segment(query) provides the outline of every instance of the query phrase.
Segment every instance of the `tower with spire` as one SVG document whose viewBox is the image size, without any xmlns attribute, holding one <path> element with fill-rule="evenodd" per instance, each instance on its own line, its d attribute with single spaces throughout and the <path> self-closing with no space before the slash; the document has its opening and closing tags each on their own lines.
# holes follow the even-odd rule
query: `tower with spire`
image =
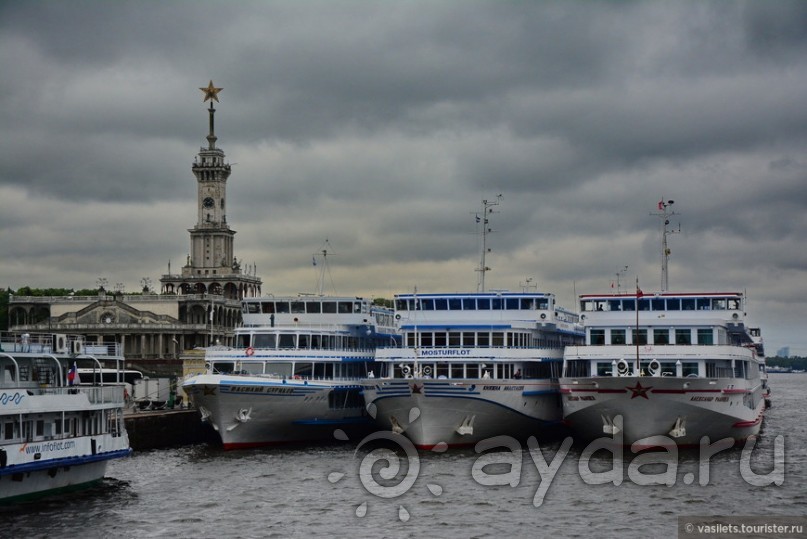
<svg viewBox="0 0 807 539">
<path fill-rule="evenodd" d="M 163 293 L 221 295 L 228 299 L 238 299 L 260 295 L 261 280 L 257 277 L 254 265 L 245 272 L 234 253 L 234 237 L 236 232 L 229 227 L 226 214 L 227 206 L 226 188 L 232 165 L 226 162 L 224 151 L 216 146 L 214 101 L 219 102 L 218 94 L 223 89 L 214 86 L 211 80 L 208 86 L 200 88 L 204 94 L 203 102 L 211 101 L 208 110 L 209 121 L 208 146 L 201 148 L 192 166 L 192 171 L 197 182 L 197 224 L 190 230 L 190 252 L 180 275 L 165 275 L 161 280 Z"/>
</svg>

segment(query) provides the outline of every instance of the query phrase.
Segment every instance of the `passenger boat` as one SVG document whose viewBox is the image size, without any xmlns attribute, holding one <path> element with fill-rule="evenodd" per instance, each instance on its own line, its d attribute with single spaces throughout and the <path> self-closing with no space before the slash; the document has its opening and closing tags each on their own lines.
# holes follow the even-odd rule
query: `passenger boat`
<svg viewBox="0 0 807 539">
<path fill-rule="evenodd" d="M 124 358 L 119 344 L 89 345 L 81 337 L 58 334 L 16 334 L 2 333 L 0 337 L 0 476 L 0 502 L 9 503 L 88 486 L 104 478 L 108 460 L 124 457 L 131 453 L 123 418 L 124 400 L 123 377 L 109 384 L 100 379 L 96 385 L 78 384 L 77 365 L 93 365 L 101 370 L 106 364 L 122 372 Z"/>
<path fill-rule="evenodd" d="M 350 432 L 363 432 L 373 428 L 372 419 L 365 413 L 360 382 L 372 370 L 377 346 L 397 340 L 391 309 L 374 305 L 368 299 L 312 295 L 291 297 L 245 298 L 242 302 L 243 325 L 235 329 L 235 347 L 211 347 L 206 350 L 206 373 L 185 380 L 183 388 L 203 420 L 211 424 L 220 437 L 224 449 L 236 449 L 284 443 L 334 439 L 336 428 L 350 436 Z"/>
<path fill-rule="evenodd" d="M 395 297 L 396 316 L 403 338 L 402 345 L 378 348 L 374 376 L 365 381 L 364 396 L 369 411 L 374 414 L 380 427 L 404 434 L 420 449 L 430 449 L 440 444 L 451 446 L 469 445 L 496 435 L 509 435 L 524 439 L 531 435 L 546 434 L 547 428 L 560 426 L 562 409 L 558 386 L 564 346 L 582 341 L 577 314 L 557 307 L 553 294 L 497 291 L 460 294 L 402 294 Z"/>
<path fill-rule="evenodd" d="M 747 323 L 745 296 L 741 293 L 665 293 L 647 294 L 638 291 L 634 294 L 580 295 L 581 314 L 586 334 L 586 346 L 568 346 L 564 358 L 564 377 L 560 380 L 565 420 L 579 438 L 585 440 L 609 435 L 624 446 L 635 444 L 635 448 L 683 446 L 697 446 L 705 435 L 713 442 L 725 438 L 740 441 L 759 432 L 765 406 L 765 396 L 760 372 L 764 369 L 764 354 L 758 329 L 752 330 Z"/>
<path fill-rule="evenodd" d="M 705 436 L 712 442 L 727 438 L 739 442 L 759 432 L 767 399 L 764 350 L 761 331 L 748 322 L 746 299 L 741 292 L 673 293 L 668 291 L 668 258 L 671 250 L 667 247 L 672 200 L 658 202 L 662 233 L 661 293 L 644 294 L 636 282 L 636 292 L 579 296 L 581 319 L 585 328 L 585 346 L 569 346 L 564 353 L 564 375 L 560 382 L 563 396 L 564 419 L 581 441 L 611 436 L 611 444 L 631 446 L 635 450 L 653 447 L 697 446 Z"/>
</svg>

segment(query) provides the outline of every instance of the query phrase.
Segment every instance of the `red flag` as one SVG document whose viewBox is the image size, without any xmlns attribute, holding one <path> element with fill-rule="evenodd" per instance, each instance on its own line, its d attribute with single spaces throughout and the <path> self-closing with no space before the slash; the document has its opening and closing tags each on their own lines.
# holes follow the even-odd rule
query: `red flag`
<svg viewBox="0 0 807 539">
<path fill-rule="evenodd" d="M 663 199 L 658 202 L 658 209 L 663 211 L 664 205 Z"/>
<path fill-rule="evenodd" d="M 638 299 L 643 297 L 643 293 L 641 289 L 637 287 L 636 295 Z"/>
</svg>

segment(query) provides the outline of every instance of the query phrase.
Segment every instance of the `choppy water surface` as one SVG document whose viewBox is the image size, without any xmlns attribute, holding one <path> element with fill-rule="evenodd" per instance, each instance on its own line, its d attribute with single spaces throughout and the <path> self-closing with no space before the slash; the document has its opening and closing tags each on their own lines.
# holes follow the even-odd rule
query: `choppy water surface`
<svg viewBox="0 0 807 539">
<path fill-rule="evenodd" d="M 697 450 L 679 453 L 673 473 L 666 464 L 650 464 L 637 469 L 646 476 L 665 474 L 673 485 L 639 485 L 628 474 L 632 453 L 624 455 L 621 484 L 592 484 L 595 475 L 582 479 L 579 468 L 582 447 L 571 448 L 537 507 L 534 501 L 542 479 L 527 448 L 519 452 L 478 453 L 472 450 L 420 453 L 408 460 L 398 444 L 366 445 L 357 450 L 360 440 L 324 447 L 305 447 L 227 452 L 205 445 L 140 453 L 110 464 L 108 476 L 98 488 L 65 497 L 0 509 L 0 522 L 17 536 L 52 537 L 78 534 L 90 537 L 396 537 L 425 536 L 448 537 L 639 537 L 676 535 L 678 515 L 807 515 L 807 410 L 804 388 L 807 375 L 772 375 L 773 401 L 751 459 L 751 470 L 760 477 L 774 470 L 776 437 L 784 441 L 784 484 L 754 487 L 741 477 L 742 449 L 722 450 L 710 459 L 708 484 L 704 485 Z M 600 450 L 583 469 L 605 474 L 614 467 L 610 453 Z M 539 445 L 549 462 L 559 454 L 561 442 Z"/>
</svg>

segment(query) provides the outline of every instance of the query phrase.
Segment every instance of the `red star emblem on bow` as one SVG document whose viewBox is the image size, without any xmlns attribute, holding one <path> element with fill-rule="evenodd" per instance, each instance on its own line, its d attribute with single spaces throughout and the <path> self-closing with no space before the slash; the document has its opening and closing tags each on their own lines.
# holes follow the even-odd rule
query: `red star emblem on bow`
<svg viewBox="0 0 807 539">
<path fill-rule="evenodd" d="M 653 387 L 642 387 L 640 381 L 637 382 L 635 387 L 625 387 L 632 392 L 631 399 L 638 397 L 642 397 L 649 400 L 647 393 Z"/>
<path fill-rule="evenodd" d="M 417 384 L 413 384 L 412 387 L 412 394 L 418 393 L 419 395 L 420 393 L 421 395 L 423 386 L 418 386 Z"/>
</svg>

